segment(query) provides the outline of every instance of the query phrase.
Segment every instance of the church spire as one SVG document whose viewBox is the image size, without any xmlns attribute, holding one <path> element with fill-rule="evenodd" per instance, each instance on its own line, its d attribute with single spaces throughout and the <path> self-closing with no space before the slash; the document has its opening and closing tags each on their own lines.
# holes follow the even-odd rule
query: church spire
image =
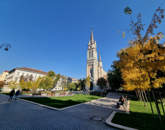
<svg viewBox="0 0 165 130">
<path fill-rule="evenodd" d="M 93 42 L 94 40 L 93 31 L 91 31 L 91 35 L 90 40 L 91 41 Z"/>
<path fill-rule="evenodd" d="M 100 51 L 99 52 L 99 62 L 101 62 L 101 58 Z"/>
</svg>

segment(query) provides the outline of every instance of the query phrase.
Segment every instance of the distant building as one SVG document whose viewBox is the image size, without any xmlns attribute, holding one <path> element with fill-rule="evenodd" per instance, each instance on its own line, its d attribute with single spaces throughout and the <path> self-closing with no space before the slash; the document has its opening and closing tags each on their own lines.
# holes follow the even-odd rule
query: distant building
<svg viewBox="0 0 165 130">
<path fill-rule="evenodd" d="M 88 77 L 89 76 L 91 80 L 95 85 L 97 84 L 97 80 L 102 77 L 104 77 L 105 78 L 107 74 L 108 73 L 103 70 L 103 66 L 100 54 L 99 52 L 99 59 L 97 55 L 96 41 L 94 39 L 93 32 L 91 32 L 91 35 L 90 40 L 88 44 L 87 57 L 87 62 L 86 77 Z"/>
<path fill-rule="evenodd" d="M 22 67 L 17 67 L 19 68 L 15 68 L 9 71 L 7 76 L 6 78 L 6 82 L 8 83 L 12 81 L 17 82 L 17 83 L 21 81 L 20 80 L 21 78 L 26 79 L 30 80 L 29 79 L 33 81 L 39 78 L 40 77 L 46 76 L 47 74 L 47 72 L 43 72 L 43 71 L 30 68 Z"/>
<path fill-rule="evenodd" d="M 72 83 L 76 83 L 79 81 L 77 79 L 65 76 L 61 76 L 59 80 L 58 80 L 56 85 L 55 86 L 52 90 L 53 91 L 60 90 L 64 90 L 64 87 L 68 86 L 67 85 L 67 84 Z"/>
<path fill-rule="evenodd" d="M 8 71 L 4 71 L 0 76 L 0 81 L 4 81 L 4 83 L 8 74 Z"/>
</svg>

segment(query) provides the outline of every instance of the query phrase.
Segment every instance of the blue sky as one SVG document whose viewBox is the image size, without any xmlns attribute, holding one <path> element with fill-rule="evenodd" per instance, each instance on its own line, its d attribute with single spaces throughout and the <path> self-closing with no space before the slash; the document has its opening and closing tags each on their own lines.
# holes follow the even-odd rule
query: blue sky
<svg viewBox="0 0 165 130">
<path fill-rule="evenodd" d="M 90 36 L 91 28 L 94 32 L 94 38 L 97 44 L 97 48 L 100 50 L 104 69 L 108 71 L 113 61 L 117 59 L 116 55 L 119 50 L 128 46 L 128 42 L 132 37 L 128 30 L 129 30 L 130 16 L 125 15 L 123 11 L 126 6 L 130 6 L 133 11 L 133 19 L 139 12 L 142 14 L 143 20 L 147 27 L 151 19 L 153 12 L 160 4 L 162 8 L 165 8 L 164 0 L 0 0 L 0 43 L 10 43 L 13 47 L 7 52 L 0 50 L 0 72 L 11 69 L 15 67 L 28 67 L 46 71 L 52 70 L 63 75 L 79 78 L 85 77 L 86 73 L 86 59 L 87 47 Z M 163 19 L 163 22 L 155 32 L 165 32 L 165 23 Z M 126 38 L 122 37 L 122 31 L 126 32 Z"/>
</svg>

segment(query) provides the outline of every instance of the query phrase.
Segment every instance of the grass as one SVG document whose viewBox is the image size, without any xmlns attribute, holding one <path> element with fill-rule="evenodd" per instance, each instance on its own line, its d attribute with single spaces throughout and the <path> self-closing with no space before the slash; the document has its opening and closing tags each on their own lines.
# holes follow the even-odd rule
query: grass
<svg viewBox="0 0 165 130">
<path fill-rule="evenodd" d="M 153 116 L 151 111 L 149 103 L 148 103 L 146 107 L 144 107 L 144 103 L 139 101 L 135 101 L 131 100 L 130 103 L 130 114 L 121 113 L 117 113 L 113 119 L 112 122 L 118 124 L 119 124 L 130 127 L 135 128 L 142 130 L 161 130 L 165 129 L 165 119 L 161 121 L 159 121 L 159 120 L 154 103 L 152 103 L 154 108 L 154 111 L 155 115 Z M 162 118 L 163 117 L 163 113 L 161 109 Z"/>
<path fill-rule="evenodd" d="M 72 96 L 56 97 L 47 97 L 31 98 L 23 98 L 23 99 L 31 101 L 42 104 L 53 107 L 58 108 L 62 108 L 78 104 L 85 102 L 86 102 L 97 99 L 102 98 L 98 96 L 86 95 L 79 94 L 77 95 Z"/>
</svg>

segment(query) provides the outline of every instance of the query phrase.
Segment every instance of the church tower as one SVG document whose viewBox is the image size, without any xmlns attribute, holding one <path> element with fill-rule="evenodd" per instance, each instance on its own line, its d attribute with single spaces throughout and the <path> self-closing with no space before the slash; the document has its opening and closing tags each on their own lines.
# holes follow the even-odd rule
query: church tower
<svg viewBox="0 0 165 130">
<path fill-rule="evenodd" d="M 86 75 L 88 78 L 88 76 L 90 77 L 92 82 L 95 83 L 97 82 L 98 77 L 98 73 L 97 66 L 98 68 L 97 54 L 96 41 L 94 39 L 93 32 L 91 32 L 90 40 L 88 44 L 87 59 L 87 71 Z"/>
<path fill-rule="evenodd" d="M 94 84 L 95 85 L 97 84 L 97 80 L 102 77 L 105 77 L 106 76 L 106 72 L 103 69 L 103 67 L 101 57 L 99 52 L 99 58 L 98 60 L 97 54 L 96 41 L 94 39 L 93 32 L 91 32 L 90 40 L 88 44 L 87 57 L 87 66 L 86 73 L 86 77 L 90 77 L 91 80 Z"/>
</svg>

